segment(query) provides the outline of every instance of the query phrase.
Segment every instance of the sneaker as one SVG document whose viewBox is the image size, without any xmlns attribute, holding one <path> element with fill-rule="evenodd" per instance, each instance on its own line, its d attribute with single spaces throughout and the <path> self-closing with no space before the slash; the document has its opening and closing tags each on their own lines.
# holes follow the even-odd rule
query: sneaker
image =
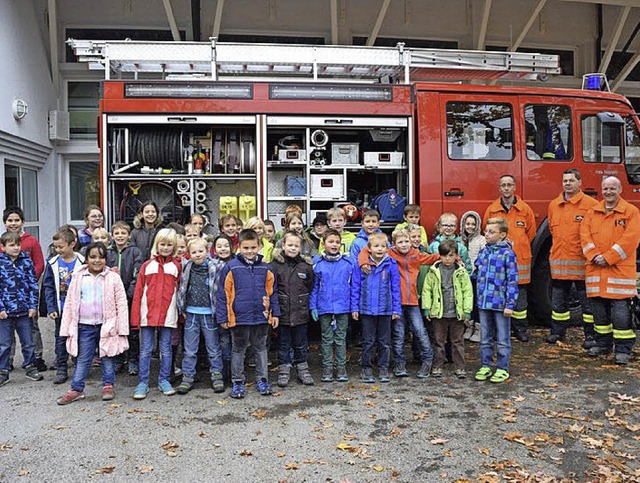
<svg viewBox="0 0 640 483">
<path fill-rule="evenodd" d="M 179 377 L 180 376 L 184 373 L 183 372 L 181 368 L 177 367 L 176 367 L 173 372 L 174 372 L 174 375 Z"/>
<path fill-rule="evenodd" d="M 68 390 L 63 396 L 57 399 L 57 405 L 66 405 L 78 400 L 84 399 L 85 396 L 83 392 L 76 391 L 72 389 Z"/>
<path fill-rule="evenodd" d="M 45 361 L 41 358 L 36 358 L 34 362 L 34 364 L 38 372 L 45 372 L 48 370 L 48 366 Z"/>
<path fill-rule="evenodd" d="M 145 399 L 149 390 L 148 384 L 144 382 L 140 382 L 136 387 L 134 393 L 133 398 L 137 400 Z"/>
<path fill-rule="evenodd" d="M 406 364 L 403 362 L 401 363 L 397 363 L 394 368 L 393 373 L 395 377 L 407 377 L 408 373 L 406 368 Z"/>
<path fill-rule="evenodd" d="M 367 383 L 373 383 L 376 381 L 373 375 L 373 371 L 372 368 L 364 368 L 363 370 L 362 368 L 361 376 L 362 382 Z"/>
<path fill-rule="evenodd" d="M 487 366 L 482 366 L 476 373 L 474 377 L 475 377 L 476 380 L 481 381 L 485 381 L 490 377 L 491 377 L 493 372 L 491 368 Z"/>
<path fill-rule="evenodd" d="M 296 365 L 296 369 L 298 378 L 300 382 L 304 385 L 314 385 L 314 381 L 309 369 L 308 362 L 303 362 L 305 363 L 300 363 Z"/>
<path fill-rule="evenodd" d="M 9 371 L 0 371 L 0 387 L 6 385 L 9 381 Z"/>
<path fill-rule="evenodd" d="M 321 380 L 323 382 L 332 382 L 333 380 L 333 368 L 329 366 L 323 367 L 323 368 Z"/>
<path fill-rule="evenodd" d="M 630 359 L 630 354 L 629 354 L 617 352 L 615 354 L 615 363 L 619 365 L 625 365 L 629 363 Z"/>
<path fill-rule="evenodd" d="M 345 382 L 349 381 L 349 379 L 346 368 L 345 366 L 338 366 L 337 370 L 336 381 L 341 382 Z"/>
<path fill-rule="evenodd" d="M 232 384 L 232 388 L 231 397 L 234 398 L 238 399 L 246 397 L 245 396 L 245 385 L 244 380 L 240 381 L 233 381 Z"/>
<path fill-rule="evenodd" d="M 473 321 L 469 327 L 466 327 L 465 331 L 463 335 L 464 340 L 469 340 L 473 334 L 474 330 L 474 328 Z"/>
<path fill-rule="evenodd" d="M 272 390 L 270 384 L 266 378 L 262 378 L 257 381 L 257 387 L 260 394 L 264 396 L 270 395 L 272 394 Z"/>
<path fill-rule="evenodd" d="M 467 376 L 467 374 L 465 370 L 463 369 L 456 369 L 454 373 L 457 378 L 460 379 L 465 379 Z"/>
<path fill-rule="evenodd" d="M 40 381 L 43 379 L 43 375 L 39 372 L 38 368 L 34 365 L 30 365 L 26 367 L 25 368 L 26 374 L 26 378 L 31 380 L 34 381 Z"/>
<path fill-rule="evenodd" d="M 582 345 L 583 349 L 588 350 L 597 345 L 597 344 L 594 338 L 592 337 L 586 337 L 585 340 Z"/>
<path fill-rule="evenodd" d="M 115 393 L 112 384 L 106 384 L 103 386 L 102 393 L 102 400 L 105 401 L 113 400 L 115 396 Z"/>
<path fill-rule="evenodd" d="M 481 340 L 481 326 L 479 322 L 475 322 L 474 325 L 473 329 L 472 334 L 469 339 L 470 342 L 479 343 Z"/>
<path fill-rule="evenodd" d="M 432 364 L 429 362 L 422 362 L 420 368 L 416 374 L 416 377 L 422 379 L 429 378 L 431 374 Z"/>
<path fill-rule="evenodd" d="M 182 381 L 177 387 L 176 389 L 177 393 L 183 395 L 189 393 L 192 388 L 193 388 L 193 380 L 189 380 L 185 376 Z"/>
<path fill-rule="evenodd" d="M 289 383 L 290 379 L 291 365 L 287 364 L 280 364 L 278 374 L 277 385 L 280 387 L 287 387 Z"/>
<path fill-rule="evenodd" d="M 135 376 L 139 374 L 139 367 L 137 363 L 129 362 L 128 367 L 128 374 L 132 376 Z"/>
<path fill-rule="evenodd" d="M 550 344 L 555 344 L 558 342 L 562 342 L 564 338 L 561 335 L 557 334 L 551 334 L 544 339 L 545 341 L 546 342 Z"/>
<path fill-rule="evenodd" d="M 597 345 L 592 347 L 588 350 L 588 355 L 592 357 L 602 356 L 603 355 L 607 355 L 611 353 L 611 348 L 598 346 Z"/>
<path fill-rule="evenodd" d="M 224 383 L 223 376 L 221 372 L 214 372 L 212 375 L 211 381 L 212 387 L 215 393 L 220 393 L 224 392 L 225 388 Z"/>
<path fill-rule="evenodd" d="M 379 380 L 381 383 L 385 383 L 390 382 L 390 377 L 389 373 L 388 368 L 380 368 L 379 371 Z"/>
<path fill-rule="evenodd" d="M 175 395 L 176 391 L 172 385 L 167 380 L 163 380 L 158 383 L 158 388 L 164 395 L 168 396 Z"/>
<path fill-rule="evenodd" d="M 506 370 L 502 369 L 497 369 L 493 375 L 489 379 L 491 383 L 501 383 L 507 380 L 510 376 L 508 372 Z"/>
<path fill-rule="evenodd" d="M 431 374 L 432 377 L 437 378 L 443 377 L 442 376 L 442 368 L 438 367 L 439 368 L 433 368 Z"/>
</svg>

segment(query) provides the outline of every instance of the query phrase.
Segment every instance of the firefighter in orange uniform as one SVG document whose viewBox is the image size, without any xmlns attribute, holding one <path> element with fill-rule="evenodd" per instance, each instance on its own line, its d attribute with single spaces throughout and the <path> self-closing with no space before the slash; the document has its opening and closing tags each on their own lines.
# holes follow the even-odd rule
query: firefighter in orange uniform
<svg viewBox="0 0 640 483">
<path fill-rule="evenodd" d="M 591 301 L 593 310 L 596 345 L 589 350 L 589 355 L 596 356 L 609 354 L 615 348 L 615 363 L 620 364 L 628 364 L 636 337 L 631 325 L 631 314 L 628 301 L 637 295 L 636 280 L 636 251 L 640 238 L 640 211 L 621 197 L 622 187 L 619 179 L 612 176 L 604 179 L 602 183 L 603 200 L 588 211 L 580 230 L 582 249 L 586 259 L 586 292 Z"/>
<path fill-rule="evenodd" d="M 512 331 L 518 340 L 525 342 L 529 341 L 527 315 L 527 289 L 531 279 L 531 262 L 532 258 L 531 245 L 536 233 L 536 225 L 534 213 L 528 204 L 515 194 L 516 186 L 515 176 L 510 175 L 502 175 L 499 180 L 500 198 L 491 203 L 485 212 L 483 220 L 495 217 L 504 218 L 508 223 L 509 228 L 508 239 L 513 245 L 518 267 L 518 281 L 519 287 L 517 304 L 512 316 Z"/>
<path fill-rule="evenodd" d="M 574 285 L 581 305 L 585 340 L 583 347 L 588 350 L 595 345 L 594 324 L 590 301 L 586 296 L 585 277 L 585 261 L 580 240 L 580 226 L 588 210 L 598 202 L 581 191 L 581 175 L 577 169 L 571 168 L 564 171 L 562 178 L 563 192 L 548 205 L 548 223 L 552 238 L 552 245 L 549 257 L 552 285 L 552 293 L 551 334 L 544 340 L 551 344 L 564 340 L 570 319 L 569 301 L 571 300 L 571 290 Z"/>
</svg>

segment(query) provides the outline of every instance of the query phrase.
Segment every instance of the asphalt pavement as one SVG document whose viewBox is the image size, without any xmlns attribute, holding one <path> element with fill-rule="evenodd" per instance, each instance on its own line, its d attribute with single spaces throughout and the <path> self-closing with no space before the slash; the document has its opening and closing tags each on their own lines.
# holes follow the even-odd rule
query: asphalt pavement
<svg viewBox="0 0 640 483">
<path fill-rule="evenodd" d="M 20 367 L 11 373 L 11 382 L 0 389 L 0 481 L 121 481 L 134 479 L 144 481 L 407 481 L 640 481 L 640 466 L 637 459 L 640 436 L 639 363 L 634 359 L 626 368 L 613 365 L 612 357 L 588 358 L 581 349 L 580 330 L 574 328 L 566 344 L 551 346 L 543 342 L 544 330 L 536 330 L 529 344 L 513 343 L 511 379 L 502 385 L 472 380 L 478 365 L 478 344 L 466 343 L 469 378 L 460 381 L 453 376 L 453 368 L 446 365 L 442 379 L 419 380 L 414 375 L 420 365 L 409 362 L 410 378 L 392 378 L 391 383 L 362 384 L 359 379 L 358 349 L 351 348 L 349 367 L 350 383 L 320 383 L 320 358 L 317 343 L 311 343 L 310 360 L 316 386 L 304 387 L 294 379 L 288 388 L 276 388 L 276 372 L 270 373 L 275 395 L 262 397 L 252 385 L 243 400 L 230 399 L 228 391 L 216 395 L 207 383 L 209 377 L 203 371 L 201 381 L 189 395 L 164 396 L 153 386 L 146 401 L 131 399 L 138 378 L 123 374 L 116 376 L 116 398 L 108 403 L 101 400 L 99 368 L 93 370 L 87 383 L 86 399 L 61 408 L 55 401 L 69 386 L 53 386 L 54 373 L 48 370 L 42 382 L 28 381 Z M 53 324 L 41 319 L 47 361 L 53 361 Z M 152 380 L 157 376 L 157 361 L 153 361 Z M 254 379 L 252 368 L 247 370 L 249 382 Z"/>
</svg>

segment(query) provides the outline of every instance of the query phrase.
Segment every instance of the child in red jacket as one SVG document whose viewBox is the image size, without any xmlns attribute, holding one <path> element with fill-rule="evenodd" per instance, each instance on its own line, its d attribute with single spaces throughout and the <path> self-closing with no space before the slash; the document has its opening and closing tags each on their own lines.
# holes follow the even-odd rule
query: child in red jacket
<svg viewBox="0 0 640 483">
<path fill-rule="evenodd" d="M 181 274 L 181 265 L 175 257 L 178 245 L 176 231 L 166 228 L 160 230 L 156 236 L 151 253 L 152 258 L 143 264 L 138 275 L 131 313 L 131 327 L 140 329 L 139 381 L 134 393 L 134 399 L 144 399 L 148 392 L 151 353 L 153 348 L 156 332 L 158 333 L 160 356 L 160 369 L 158 379 L 158 389 L 168 396 L 176 393 L 169 381 L 172 363 L 172 350 L 171 343 L 173 332 L 178 323 L 177 292 Z"/>
</svg>

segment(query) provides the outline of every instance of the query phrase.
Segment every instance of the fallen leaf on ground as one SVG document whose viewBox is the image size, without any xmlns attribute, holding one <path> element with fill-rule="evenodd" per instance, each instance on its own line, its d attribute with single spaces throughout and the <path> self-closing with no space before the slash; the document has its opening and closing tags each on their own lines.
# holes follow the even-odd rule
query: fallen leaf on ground
<svg viewBox="0 0 640 483">
<path fill-rule="evenodd" d="M 490 455 L 490 449 L 488 448 L 478 448 L 479 453 L 486 455 Z"/>
<path fill-rule="evenodd" d="M 217 400 L 216 403 L 220 405 L 223 405 L 228 404 L 228 401 L 224 400 Z"/>
<path fill-rule="evenodd" d="M 335 447 L 337 448 L 343 451 L 349 450 L 353 447 L 347 443 L 343 442 L 339 444 Z"/>
<path fill-rule="evenodd" d="M 384 469 L 384 467 L 380 466 L 376 465 L 378 466 L 374 466 L 372 467 L 375 471 L 379 472 L 382 472 Z"/>
<path fill-rule="evenodd" d="M 110 404 L 110 407 L 114 408 L 118 408 L 123 406 L 125 404 L 123 403 L 112 403 L 114 404 Z"/>
<path fill-rule="evenodd" d="M 9 444 L 1 444 L 0 447 L 0 451 L 5 451 L 9 450 L 13 448 L 13 445 Z"/>
<path fill-rule="evenodd" d="M 19 471 L 18 476 L 28 476 L 30 474 L 30 470 L 26 469 L 23 469 Z"/>
<path fill-rule="evenodd" d="M 251 450 L 243 450 L 239 452 L 240 456 L 252 456 L 253 454 Z"/>
<path fill-rule="evenodd" d="M 299 469 L 299 465 L 295 464 L 297 463 L 292 462 L 285 465 L 285 470 L 295 470 Z"/>
<path fill-rule="evenodd" d="M 171 450 L 175 449 L 179 447 L 179 444 L 175 441 L 174 441 L 168 440 L 170 441 L 166 441 L 165 443 L 161 445 L 161 448 L 165 450 Z"/>
<path fill-rule="evenodd" d="M 204 438 L 202 439 L 207 438 L 208 438 L 208 434 L 203 431 L 202 430 L 199 434 L 199 437 Z"/>
<path fill-rule="evenodd" d="M 115 466 L 108 466 L 95 470 L 95 474 L 109 474 L 113 472 L 115 468 Z"/>
<path fill-rule="evenodd" d="M 285 454 L 287 453 L 281 452 L 276 456 L 280 457 L 283 457 L 287 455 Z"/>
<path fill-rule="evenodd" d="M 148 473 L 152 472 L 154 470 L 154 466 L 144 465 L 138 468 L 139 473 L 145 474 Z"/>
<path fill-rule="evenodd" d="M 437 438 L 431 440 L 430 443 L 434 445 L 443 445 L 450 441 L 447 439 Z"/>
<path fill-rule="evenodd" d="M 257 410 L 250 414 L 253 416 L 257 419 L 262 419 L 267 415 L 267 411 L 263 410 Z"/>
<path fill-rule="evenodd" d="M 60 430 L 65 429 L 65 426 L 61 425 L 55 425 L 57 426 L 53 426 L 52 429 L 56 430 Z"/>
</svg>

